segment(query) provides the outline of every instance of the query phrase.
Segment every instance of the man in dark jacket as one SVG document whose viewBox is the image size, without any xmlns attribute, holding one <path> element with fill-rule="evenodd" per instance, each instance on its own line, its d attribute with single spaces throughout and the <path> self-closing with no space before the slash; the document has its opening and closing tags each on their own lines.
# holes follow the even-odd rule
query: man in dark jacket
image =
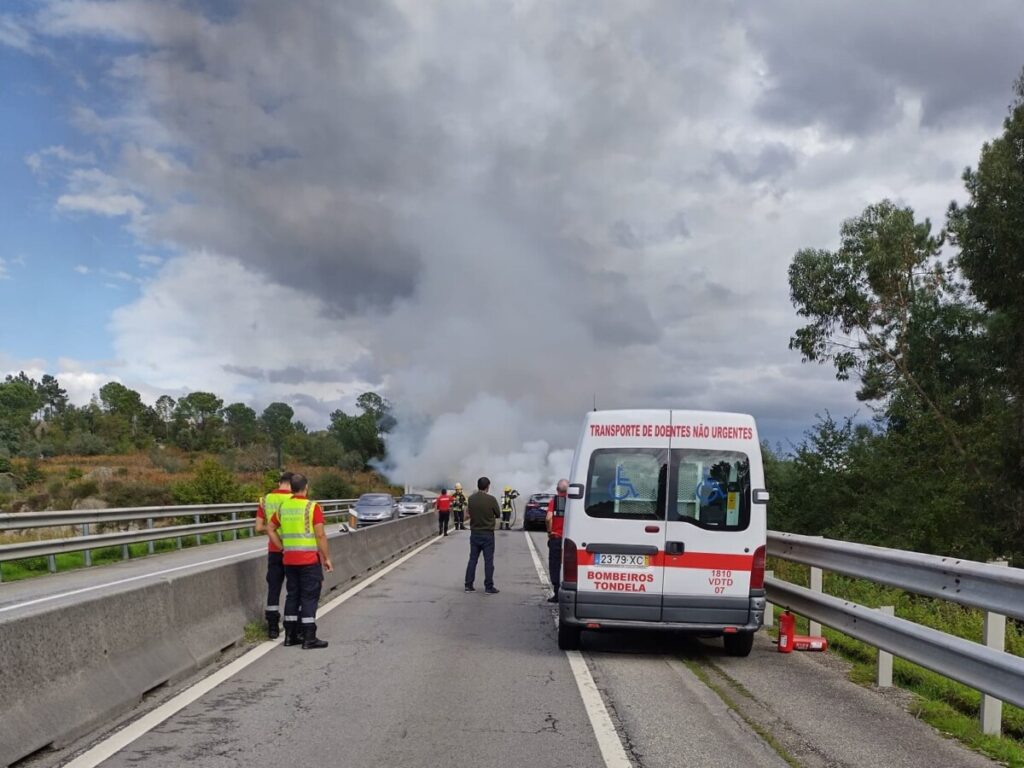
<svg viewBox="0 0 1024 768">
<path fill-rule="evenodd" d="M 482 552 L 484 559 L 485 581 L 485 593 L 496 594 L 500 591 L 494 586 L 493 576 L 494 572 L 495 523 L 500 517 L 500 509 L 497 499 L 488 493 L 490 482 L 487 477 L 481 477 L 477 483 L 478 491 L 468 498 L 468 513 L 470 524 L 470 554 L 465 577 L 465 592 L 475 592 L 474 583 L 479 557 Z"/>
</svg>

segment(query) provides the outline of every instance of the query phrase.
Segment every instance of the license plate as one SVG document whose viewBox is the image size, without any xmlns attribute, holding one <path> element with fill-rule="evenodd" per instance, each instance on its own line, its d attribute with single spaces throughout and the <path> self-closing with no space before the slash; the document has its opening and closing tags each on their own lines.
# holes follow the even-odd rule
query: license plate
<svg viewBox="0 0 1024 768">
<path fill-rule="evenodd" d="M 595 554 L 595 565 L 642 568 L 647 567 L 650 563 L 650 557 L 646 555 L 622 554 Z"/>
</svg>

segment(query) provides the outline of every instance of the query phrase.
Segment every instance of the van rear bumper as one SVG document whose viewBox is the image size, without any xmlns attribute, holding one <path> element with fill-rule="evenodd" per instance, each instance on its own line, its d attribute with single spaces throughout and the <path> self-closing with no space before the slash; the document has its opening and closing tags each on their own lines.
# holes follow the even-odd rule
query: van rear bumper
<svg viewBox="0 0 1024 768">
<path fill-rule="evenodd" d="M 722 634 L 726 629 L 742 632 L 755 632 L 762 626 L 766 602 L 763 590 L 756 591 L 745 600 L 733 598 L 722 599 L 702 598 L 689 610 L 680 605 L 668 608 L 670 620 L 661 620 L 659 611 L 653 611 L 649 595 L 643 600 L 631 600 L 626 596 L 619 597 L 615 603 L 597 607 L 590 601 L 581 602 L 575 584 L 563 583 L 559 591 L 559 621 L 568 626 L 588 627 L 606 629 L 632 629 L 678 631 L 699 634 Z"/>
</svg>

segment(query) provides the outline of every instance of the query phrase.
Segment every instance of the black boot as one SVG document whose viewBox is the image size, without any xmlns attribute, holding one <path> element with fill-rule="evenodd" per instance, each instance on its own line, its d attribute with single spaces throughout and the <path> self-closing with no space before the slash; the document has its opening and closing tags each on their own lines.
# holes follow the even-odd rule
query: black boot
<svg viewBox="0 0 1024 768">
<path fill-rule="evenodd" d="M 284 625 L 285 631 L 285 639 L 283 645 L 286 646 L 291 646 L 300 645 L 302 642 L 299 632 L 299 627 L 297 623 L 289 622 L 286 621 Z"/>
<path fill-rule="evenodd" d="M 303 628 L 304 636 L 302 646 L 303 650 L 314 649 L 328 648 L 328 642 L 317 638 L 316 633 L 317 629 L 315 624 L 313 625 L 307 625 Z"/>
<path fill-rule="evenodd" d="M 267 632 L 268 638 L 272 640 L 278 638 L 280 634 L 280 613 L 276 611 L 266 611 L 265 616 L 267 623 Z"/>
</svg>

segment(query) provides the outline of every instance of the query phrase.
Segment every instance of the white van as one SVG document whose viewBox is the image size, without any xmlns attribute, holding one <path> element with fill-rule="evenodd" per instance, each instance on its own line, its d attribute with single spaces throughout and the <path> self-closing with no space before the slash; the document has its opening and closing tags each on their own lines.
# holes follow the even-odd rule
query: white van
<svg viewBox="0 0 1024 768">
<path fill-rule="evenodd" d="M 737 657 L 750 654 L 754 634 L 762 624 L 765 606 L 764 577 L 767 500 L 760 447 L 754 418 L 743 414 L 671 410 L 594 411 L 587 415 L 575 454 L 565 512 L 558 640 L 560 649 L 578 649 L 582 630 L 668 629 L 724 638 L 726 652 Z"/>
</svg>

